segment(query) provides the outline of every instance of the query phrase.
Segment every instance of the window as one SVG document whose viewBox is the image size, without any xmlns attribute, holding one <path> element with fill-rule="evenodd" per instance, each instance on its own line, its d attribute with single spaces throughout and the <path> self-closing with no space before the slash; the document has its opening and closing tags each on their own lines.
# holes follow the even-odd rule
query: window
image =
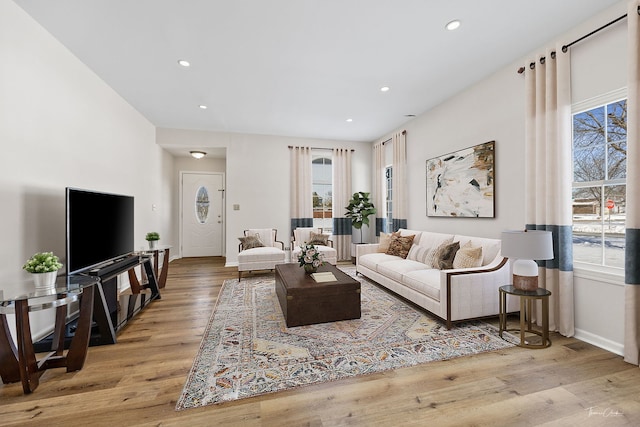
<svg viewBox="0 0 640 427">
<path fill-rule="evenodd" d="M 333 229 L 332 208 L 332 163 L 331 154 L 320 152 L 313 153 L 312 160 L 312 177 L 313 199 L 313 226 L 316 228 L 322 228 L 324 233 L 331 233 Z"/>
<path fill-rule="evenodd" d="M 627 148 L 626 121 L 627 106 L 626 99 L 620 99 L 577 112 L 573 114 L 573 239 L 574 261 L 612 267 L 624 268 L 626 200 L 626 152 Z"/>
<path fill-rule="evenodd" d="M 386 201 L 386 207 L 385 218 L 384 231 L 389 233 L 393 231 L 393 208 L 392 185 L 392 173 L 393 169 L 392 166 L 388 166 L 385 171 L 385 179 Z"/>
</svg>

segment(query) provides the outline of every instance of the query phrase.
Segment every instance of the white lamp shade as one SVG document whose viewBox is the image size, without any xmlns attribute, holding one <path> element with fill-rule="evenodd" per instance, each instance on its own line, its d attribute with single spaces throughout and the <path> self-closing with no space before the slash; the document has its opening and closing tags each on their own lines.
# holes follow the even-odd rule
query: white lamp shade
<svg viewBox="0 0 640 427">
<path fill-rule="evenodd" d="M 514 230 L 510 231 L 502 231 L 502 237 L 501 252 L 503 256 L 510 258 L 530 260 L 542 260 L 553 259 L 554 255 L 553 252 L 552 233 L 548 231 L 531 230 L 527 231 L 521 230 Z"/>
</svg>

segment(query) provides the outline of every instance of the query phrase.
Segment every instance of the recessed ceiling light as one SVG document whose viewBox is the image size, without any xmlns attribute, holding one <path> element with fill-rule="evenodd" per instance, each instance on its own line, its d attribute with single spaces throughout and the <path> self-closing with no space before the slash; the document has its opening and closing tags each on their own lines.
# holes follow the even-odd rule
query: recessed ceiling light
<svg viewBox="0 0 640 427">
<path fill-rule="evenodd" d="M 445 28 L 450 31 L 452 31 L 457 29 L 460 27 L 461 23 L 459 20 L 453 20 L 446 24 Z"/>
<path fill-rule="evenodd" d="M 207 109 L 207 106 L 205 105 L 199 105 L 199 108 L 205 110 Z"/>
<path fill-rule="evenodd" d="M 345 122 L 351 122 L 354 120 L 350 118 L 349 118 L 345 120 L 347 121 Z"/>
<path fill-rule="evenodd" d="M 191 156 L 195 158 L 196 159 L 200 159 L 204 157 L 207 153 L 202 151 L 190 151 Z"/>
<path fill-rule="evenodd" d="M 382 92 L 386 92 L 390 90 L 391 89 L 387 86 L 383 86 L 385 87 L 381 87 L 380 90 Z"/>
<path fill-rule="evenodd" d="M 178 64 L 184 67 L 189 67 L 190 65 L 190 63 L 186 60 L 178 60 Z"/>
</svg>

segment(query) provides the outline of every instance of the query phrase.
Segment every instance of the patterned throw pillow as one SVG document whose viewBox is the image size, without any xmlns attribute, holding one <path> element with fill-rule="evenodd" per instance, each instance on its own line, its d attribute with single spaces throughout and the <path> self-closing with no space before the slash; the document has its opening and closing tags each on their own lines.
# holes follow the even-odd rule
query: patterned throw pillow
<svg viewBox="0 0 640 427">
<path fill-rule="evenodd" d="M 392 235 L 390 241 L 389 247 L 386 254 L 398 256 L 402 258 L 406 258 L 412 245 L 415 235 L 407 236 L 402 236 Z"/>
<path fill-rule="evenodd" d="M 406 258 L 412 260 L 426 264 L 427 256 L 429 255 L 430 249 L 429 247 L 420 246 L 420 245 L 413 244 L 411 247 L 409 252 Z"/>
<path fill-rule="evenodd" d="M 460 248 L 460 242 L 455 242 L 446 246 L 441 253 L 437 261 L 437 268 L 441 270 L 453 269 L 453 264 L 456 254 Z"/>
<path fill-rule="evenodd" d="M 246 250 L 259 247 L 263 247 L 265 246 L 261 239 L 260 238 L 259 234 L 253 234 L 255 235 L 244 236 L 246 237 L 241 237 L 237 238 L 241 241 L 243 249 L 244 250 Z"/>
<path fill-rule="evenodd" d="M 391 241 L 391 236 L 395 236 L 393 235 L 399 236 L 401 232 L 397 231 L 390 234 L 382 232 L 380 232 L 380 239 L 379 241 L 378 252 L 385 253 L 386 253 L 389 248 L 389 245 Z"/>
<path fill-rule="evenodd" d="M 431 249 L 427 255 L 424 261 L 428 268 L 438 268 L 437 261 L 440 257 L 441 253 L 447 246 L 453 242 L 453 237 L 450 237 L 442 242 L 437 246 Z"/>
<path fill-rule="evenodd" d="M 480 246 L 476 247 L 472 246 L 471 240 L 459 249 L 455 256 L 453 263 L 453 268 L 470 268 L 479 267 L 482 265 L 483 255 L 482 247 Z"/>
<path fill-rule="evenodd" d="M 319 245 L 328 246 L 328 243 L 329 235 L 315 233 L 315 232 L 311 231 L 310 235 L 310 239 L 308 243 L 306 244 L 313 245 Z"/>
</svg>

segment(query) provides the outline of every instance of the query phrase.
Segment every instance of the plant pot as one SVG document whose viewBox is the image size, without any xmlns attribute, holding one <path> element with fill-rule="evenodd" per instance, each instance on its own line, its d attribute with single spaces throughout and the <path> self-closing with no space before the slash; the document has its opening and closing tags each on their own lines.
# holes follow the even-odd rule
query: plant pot
<svg viewBox="0 0 640 427">
<path fill-rule="evenodd" d="M 149 245 L 149 249 L 153 250 L 154 248 L 155 250 L 156 246 L 157 241 L 155 240 L 150 240 L 148 241 Z"/>
<path fill-rule="evenodd" d="M 37 290 L 42 289 L 47 289 L 54 288 L 56 283 L 57 275 L 57 271 L 52 272 L 42 273 L 34 273 L 32 274 L 34 281 L 35 286 Z"/>
<path fill-rule="evenodd" d="M 303 267 L 305 271 L 306 274 L 309 274 L 317 272 L 318 268 L 310 264 L 305 264 Z"/>
</svg>

